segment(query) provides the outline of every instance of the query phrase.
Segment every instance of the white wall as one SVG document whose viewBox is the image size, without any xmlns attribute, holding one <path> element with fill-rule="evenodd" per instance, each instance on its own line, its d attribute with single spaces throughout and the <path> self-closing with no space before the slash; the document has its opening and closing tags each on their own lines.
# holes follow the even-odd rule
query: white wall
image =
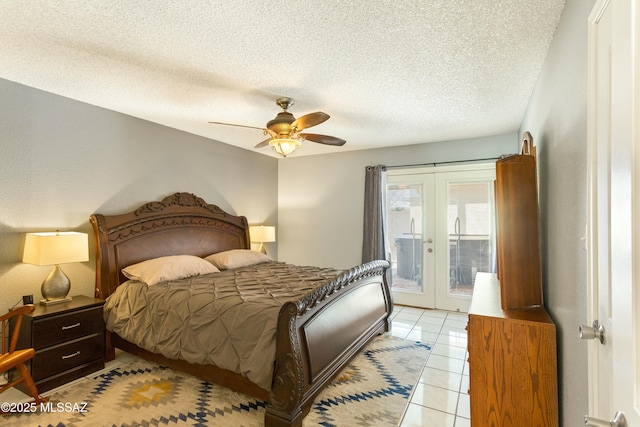
<svg viewBox="0 0 640 427">
<path fill-rule="evenodd" d="M 357 151 L 305 157 L 291 157 L 279 160 L 278 197 L 279 201 L 277 238 L 279 260 L 297 264 L 347 268 L 361 263 L 365 166 L 381 164 L 393 166 L 499 157 L 500 155 L 516 153 L 519 146 L 516 133 L 498 136 L 454 141 L 438 142 L 392 148 Z"/>
<path fill-rule="evenodd" d="M 538 157 L 544 288 L 546 306 L 557 325 L 558 335 L 561 426 L 581 425 L 588 408 L 587 383 L 587 345 L 578 339 L 578 325 L 586 320 L 586 303 L 587 287 L 585 237 L 586 222 L 587 172 L 586 153 L 587 133 L 587 19 L 595 0 L 568 0 L 520 130 L 529 130 L 534 137 Z"/>
<path fill-rule="evenodd" d="M 21 264 L 25 233 L 33 231 L 68 230 L 87 232 L 90 236 L 90 262 L 62 265 L 72 282 L 70 295 L 93 295 L 95 252 L 91 226 L 88 221 L 92 213 L 120 213 L 180 191 L 193 193 L 231 213 L 245 215 L 250 223 L 277 224 L 277 160 L 214 141 L 0 79 L 0 312 L 4 312 L 21 299 L 22 295 L 33 294 L 36 300 L 41 299 L 40 284 L 52 268 Z M 274 245 L 268 249 L 272 255 L 277 256 Z"/>
</svg>

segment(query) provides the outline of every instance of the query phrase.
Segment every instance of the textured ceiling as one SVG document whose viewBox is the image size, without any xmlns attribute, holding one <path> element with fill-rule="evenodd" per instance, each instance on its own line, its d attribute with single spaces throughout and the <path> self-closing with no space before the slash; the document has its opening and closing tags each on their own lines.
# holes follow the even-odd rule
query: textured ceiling
<svg viewBox="0 0 640 427">
<path fill-rule="evenodd" d="M 190 0 L 32 1 L 0 0 L 0 77 L 23 84 L 251 150 L 265 138 L 259 130 L 211 125 L 210 120 L 262 127 L 281 110 L 274 102 L 280 96 L 292 97 L 296 103 L 288 110 L 297 117 L 319 110 L 332 118 L 308 131 L 347 139 L 345 147 L 330 147 L 306 141 L 292 156 L 485 136 L 517 131 L 562 11 L 565 0 L 353 0 L 349 1 L 245 0 L 221 1 Z M 267 147 L 255 151 L 270 155 L 275 154 Z"/>
</svg>

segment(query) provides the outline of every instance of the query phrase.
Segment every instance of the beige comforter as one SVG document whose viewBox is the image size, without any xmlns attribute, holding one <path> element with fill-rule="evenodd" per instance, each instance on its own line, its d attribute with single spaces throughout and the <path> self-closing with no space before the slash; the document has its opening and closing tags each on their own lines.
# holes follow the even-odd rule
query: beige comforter
<svg viewBox="0 0 640 427">
<path fill-rule="evenodd" d="M 106 301 L 104 315 L 107 329 L 145 349 L 173 359 L 180 359 L 199 364 L 214 364 L 221 368 L 240 373 L 264 389 L 270 391 L 275 357 L 275 337 L 277 316 L 280 308 L 285 302 L 297 299 L 317 287 L 339 275 L 343 271 L 314 267 L 296 266 L 275 262 L 268 262 L 252 266 L 148 286 L 141 282 L 129 281 L 121 285 Z"/>
</svg>

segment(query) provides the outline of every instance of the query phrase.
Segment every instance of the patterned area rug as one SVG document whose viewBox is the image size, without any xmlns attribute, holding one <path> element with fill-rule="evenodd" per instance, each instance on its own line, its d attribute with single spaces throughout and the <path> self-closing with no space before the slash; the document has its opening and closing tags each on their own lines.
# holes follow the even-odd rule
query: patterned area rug
<svg viewBox="0 0 640 427">
<path fill-rule="evenodd" d="M 72 386 L 60 389 L 50 396 L 49 406 L 35 413 L 15 414 L 2 416 L 2 426 L 49 426 L 62 427 L 85 426 L 159 426 L 166 425 L 255 427 L 264 426 L 265 403 L 247 396 L 144 360 L 135 360 Z M 393 337 L 386 334 L 377 338 L 363 350 L 315 400 L 311 410 L 302 423 L 306 426 L 396 426 L 402 415 L 413 387 L 417 382 L 430 350 L 429 345 Z"/>
</svg>

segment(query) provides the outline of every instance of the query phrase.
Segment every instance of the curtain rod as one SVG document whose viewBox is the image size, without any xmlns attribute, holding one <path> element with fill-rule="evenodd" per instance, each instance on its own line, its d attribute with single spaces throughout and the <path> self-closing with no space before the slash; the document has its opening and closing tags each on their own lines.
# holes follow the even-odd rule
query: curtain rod
<svg viewBox="0 0 640 427">
<path fill-rule="evenodd" d="M 460 160 L 439 162 L 435 162 L 416 164 L 396 165 L 390 166 L 386 166 L 386 169 L 392 169 L 414 167 L 431 166 L 435 166 L 448 164 L 463 163 L 479 162 L 486 161 L 494 161 L 500 159 L 500 157 L 494 157 L 490 158 L 484 158 L 476 159 Z"/>
</svg>

